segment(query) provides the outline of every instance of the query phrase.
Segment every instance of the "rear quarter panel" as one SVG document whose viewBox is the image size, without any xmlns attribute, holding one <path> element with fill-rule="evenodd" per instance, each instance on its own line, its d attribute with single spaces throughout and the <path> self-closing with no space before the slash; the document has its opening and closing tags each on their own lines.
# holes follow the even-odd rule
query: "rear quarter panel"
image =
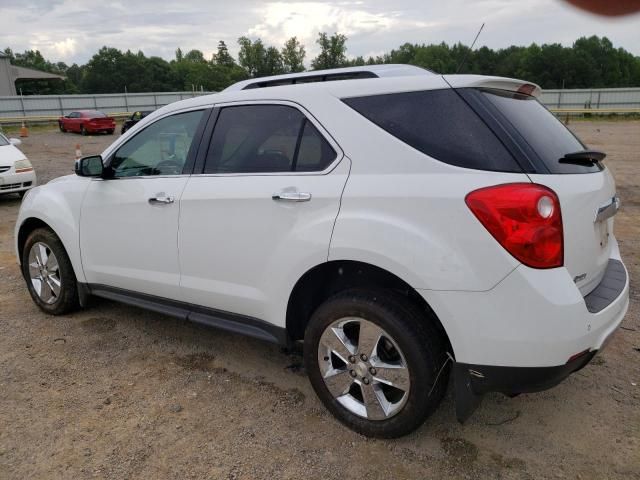
<svg viewBox="0 0 640 480">
<path fill-rule="evenodd" d="M 499 245 L 466 206 L 465 196 L 474 189 L 505 183 L 530 181 L 525 174 L 489 172 L 456 167 L 438 161 L 414 149 L 373 124 L 335 97 L 304 100 L 310 109 L 334 137 L 352 163 L 351 172 L 344 191 L 330 246 L 329 260 L 354 260 L 369 263 L 394 273 L 416 289 L 484 291 L 491 289 L 520 264 Z M 449 88 L 440 77 L 426 78 L 411 88 Z M 359 96 L 355 89 L 350 96 Z"/>
</svg>

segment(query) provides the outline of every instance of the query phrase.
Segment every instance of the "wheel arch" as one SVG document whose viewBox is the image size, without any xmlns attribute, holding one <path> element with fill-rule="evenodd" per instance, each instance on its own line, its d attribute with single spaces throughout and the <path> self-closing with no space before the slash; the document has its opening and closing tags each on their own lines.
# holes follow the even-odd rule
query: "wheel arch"
<svg viewBox="0 0 640 480">
<path fill-rule="evenodd" d="M 22 261 L 22 255 L 26 241 L 30 233 L 39 228 L 46 228 L 52 231 L 57 234 L 50 225 L 45 222 L 39 218 L 35 217 L 29 217 L 23 221 L 19 228 L 16 241 L 17 241 L 17 246 L 18 260 L 21 265 Z"/>
<path fill-rule="evenodd" d="M 447 343 L 448 348 L 454 353 L 446 328 L 426 300 L 411 286 L 397 275 L 377 266 L 365 262 L 348 260 L 332 260 L 316 266 L 310 269 L 299 278 L 291 292 L 287 305 L 286 318 L 286 328 L 290 339 L 295 342 L 303 339 L 306 327 L 311 316 L 317 307 L 328 298 L 344 290 L 355 288 L 372 288 L 390 290 L 405 297 L 428 316 L 434 320 L 436 328 L 441 332 Z"/>
</svg>

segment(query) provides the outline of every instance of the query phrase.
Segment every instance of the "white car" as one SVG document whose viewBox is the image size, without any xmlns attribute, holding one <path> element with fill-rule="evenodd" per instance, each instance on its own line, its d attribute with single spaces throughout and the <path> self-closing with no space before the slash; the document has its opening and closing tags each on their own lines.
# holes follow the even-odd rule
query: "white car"
<svg viewBox="0 0 640 480">
<path fill-rule="evenodd" d="M 22 143 L 20 139 L 14 138 L 9 139 L 0 132 L 0 195 L 5 194 L 16 193 L 23 197 L 28 190 L 36 186 L 37 182 L 36 175 L 32 165 L 26 157 L 17 147 Z"/>
<path fill-rule="evenodd" d="M 622 321 L 629 304 L 629 282 L 613 232 L 613 217 L 619 206 L 614 181 L 599 152 L 589 150 L 536 100 L 540 87 L 514 79 L 467 75 L 441 75 L 398 67 L 398 76 L 387 66 L 258 79 L 221 93 L 174 103 L 150 114 L 98 156 L 82 158 L 76 165 L 76 175 L 59 178 L 35 189 L 24 199 L 16 226 L 16 252 L 33 301 L 46 313 L 63 314 L 86 303 L 92 294 L 285 345 L 303 344 L 306 369 L 319 398 L 340 421 L 366 436 L 396 437 L 414 430 L 438 407 L 453 374 L 458 420 L 468 419 L 485 392 L 496 391 L 511 395 L 548 389 L 588 363 Z"/>
</svg>

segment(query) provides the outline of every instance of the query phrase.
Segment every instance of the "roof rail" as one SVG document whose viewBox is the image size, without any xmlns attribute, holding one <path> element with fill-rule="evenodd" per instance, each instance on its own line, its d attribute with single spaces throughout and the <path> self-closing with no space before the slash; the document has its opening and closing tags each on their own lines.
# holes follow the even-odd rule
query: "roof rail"
<svg viewBox="0 0 640 480">
<path fill-rule="evenodd" d="M 296 84 L 321 82 L 339 80 L 348 80 L 370 78 L 391 77 L 425 75 L 431 75 L 435 72 L 416 66 L 400 64 L 383 64 L 381 65 L 360 66 L 303 72 L 251 79 L 238 82 L 226 88 L 224 91 L 233 91 Z"/>
</svg>

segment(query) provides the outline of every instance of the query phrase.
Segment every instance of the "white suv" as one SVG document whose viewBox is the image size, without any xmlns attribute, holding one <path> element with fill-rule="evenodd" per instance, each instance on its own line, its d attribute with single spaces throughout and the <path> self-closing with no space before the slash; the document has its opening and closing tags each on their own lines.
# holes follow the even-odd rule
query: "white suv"
<svg viewBox="0 0 640 480">
<path fill-rule="evenodd" d="M 52 314 L 66 313 L 96 295 L 289 346 L 303 342 L 305 365 L 313 387 L 328 409 L 343 423 L 367 436 L 396 437 L 416 429 L 440 402 L 453 373 L 458 420 L 465 421 L 486 391 L 496 391 L 511 395 L 548 389 L 588 363 L 621 322 L 628 306 L 628 279 L 613 232 L 613 217 L 619 205 L 612 176 L 602 162 L 604 154 L 588 149 L 535 99 L 540 87 L 513 79 L 465 75 L 443 76 L 424 71 L 394 76 L 388 66 L 259 79 L 218 94 L 177 102 L 150 114 L 98 156 L 79 160 L 75 175 L 59 178 L 33 190 L 23 201 L 16 227 L 16 250 L 31 296 L 41 309 Z"/>
</svg>

